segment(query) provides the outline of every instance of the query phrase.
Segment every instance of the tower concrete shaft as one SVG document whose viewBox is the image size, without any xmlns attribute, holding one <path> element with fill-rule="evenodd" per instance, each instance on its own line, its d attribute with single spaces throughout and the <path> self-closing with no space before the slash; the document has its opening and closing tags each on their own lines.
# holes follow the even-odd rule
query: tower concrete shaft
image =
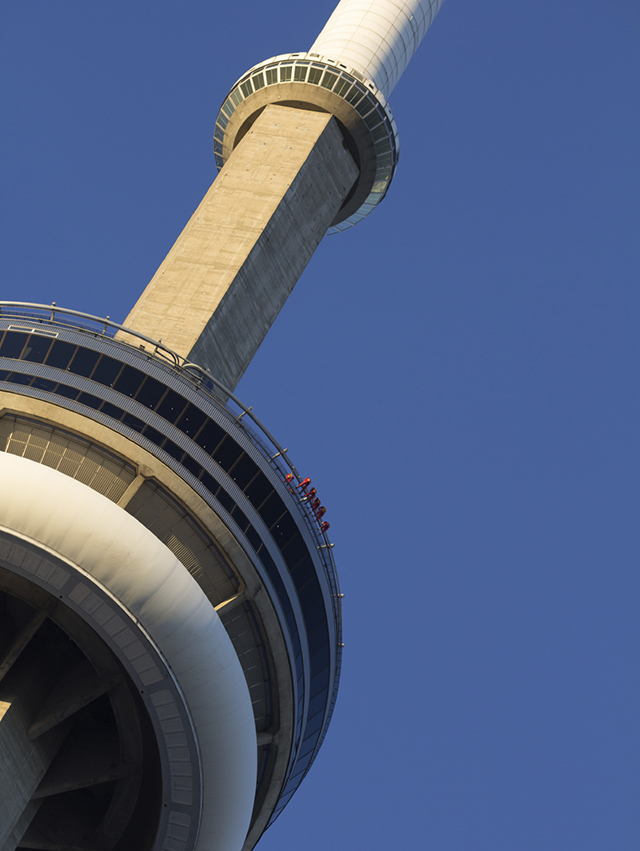
<svg viewBox="0 0 640 851">
<path fill-rule="evenodd" d="M 354 223 L 372 210 L 385 195 L 397 161 L 397 133 L 385 99 L 394 88 L 444 0 L 342 0 L 309 52 L 308 59 L 264 63 L 240 80 L 223 106 L 216 127 L 216 142 L 225 158 L 221 172 L 127 318 L 124 324 L 164 343 L 181 356 L 205 368 L 230 390 L 234 390 L 326 231 L 351 215 Z"/>
<path fill-rule="evenodd" d="M 233 391 L 358 176 L 358 170 L 344 143 L 337 121 L 328 113 L 270 105 L 263 111 L 233 153 L 126 320 L 125 325 L 161 341 L 178 354 L 204 368 L 229 389 Z"/>
</svg>

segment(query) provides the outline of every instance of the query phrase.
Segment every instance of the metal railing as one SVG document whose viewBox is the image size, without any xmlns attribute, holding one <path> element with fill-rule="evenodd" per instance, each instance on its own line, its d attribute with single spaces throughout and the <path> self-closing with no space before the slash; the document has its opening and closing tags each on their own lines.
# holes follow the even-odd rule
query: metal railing
<svg viewBox="0 0 640 851">
<path fill-rule="evenodd" d="M 111 320 L 108 316 L 103 318 L 79 311 L 58 307 L 54 302 L 50 305 L 13 301 L 0 301 L 0 317 L 79 331 L 140 352 L 140 347 L 114 336 L 120 332 L 144 343 L 145 356 L 153 358 L 189 382 L 197 391 L 203 394 L 239 426 L 283 481 L 288 473 L 293 473 L 298 485 L 303 479 L 288 455 L 288 450 L 282 447 L 253 412 L 252 408 L 247 406 L 205 369 L 188 361 L 161 342 Z M 296 498 L 295 503 L 316 545 L 331 592 L 339 646 L 342 640 L 340 588 L 331 543 L 304 498 Z"/>
</svg>

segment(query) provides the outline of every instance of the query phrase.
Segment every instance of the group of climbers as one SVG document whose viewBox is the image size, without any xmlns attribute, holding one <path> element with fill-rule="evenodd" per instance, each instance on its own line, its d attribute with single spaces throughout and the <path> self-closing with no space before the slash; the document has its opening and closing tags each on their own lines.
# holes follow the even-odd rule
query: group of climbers
<svg viewBox="0 0 640 851">
<path fill-rule="evenodd" d="M 317 492 L 315 487 L 310 487 L 312 481 L 307 477 L 294 487 L 302 492 L 302 500 L 306 502 L 316 519 L 320 524 L 321 531 L 325 532 L 329 529 L 330 525 L 327 521 L 323 521 L 322 518 L 326 512 L 326 508 L 320 504 L 320 500 L 317 496 Z M 288 473 L 285 477 L 285 481 L 291 489 L 295 478 L 294 473 Z"/>
</svg>

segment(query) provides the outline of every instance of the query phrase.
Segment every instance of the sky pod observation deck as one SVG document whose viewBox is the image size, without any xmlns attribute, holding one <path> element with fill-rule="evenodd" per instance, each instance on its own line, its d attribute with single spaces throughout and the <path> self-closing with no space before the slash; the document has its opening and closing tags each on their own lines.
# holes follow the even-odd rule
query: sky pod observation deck
<svg viewBox="0 0 640 851">
<path fill-rule="evenodd" d="M 336 60 L 313 53 L 294 53 L 273 57 L 251 68 L 235 83 L 220 109 L 214 133 L 214 156 L 219 170 L 268 104 L 275 104 L 330 113 L 337 119 L 343 135 L 344 142 L 359 169 L 359 176 L 327 232 L 336 233 L 352 227 L 366 217 L 383 200 L 393 177 L 399 157 L 399 138 L 395 121 L 383 93 L 358 71 Z"/>
<path fill-rule="evenodd" d="M 113 338 L 121 326 L 107 320 L 49 306 L 12 302 L 0 302 L 0 388 L 5 394 L 0 417 L 0 450 L 56 470 L 92 489 L 131 515 L 175 555 L 216 610 L 240 661 L 251 699 L 256 734 L 257 777 L 251 827 L 244 847 L 248 850 L 287 804 L 313 761 L 325 735 L 334 706 L 341 665 L 341 598 L 328 533 L 299 486 L 302 479 L 288 456 L 248 408 L 203 371 L 156 342 L 125 328 L 138 347 Z M 172 799 L 170 745 L 151 689 L 138 688 L 135 670 L 116 644 L 102 637 L 133 683 L 142 727 L 149 731 L 151 759 L 163 766 L 162 800 Z M 189 740 L 192 779 L 191 792 L 174 806 L 188 837 L 196 835 L 203 804 L 198 784 L 202 771 L 196 735 Z M 32 579 L 51 594 L 52 590 L 6 556 L 1 564 L 21 582 Z M 166 812 L 158 808 L 159 836 L 169 830 Z M 192 727 L 186 702 L 181 708 L 183 729 Z M 60 806 L 60 792 L 50 785 L 55 806 Z M 74 608 L 61 591 L 53 596 Z M 109 818 L 108 802 L 99 818 Z M 76 606 L 81 619 L 89 616 Z"/>
</svg>

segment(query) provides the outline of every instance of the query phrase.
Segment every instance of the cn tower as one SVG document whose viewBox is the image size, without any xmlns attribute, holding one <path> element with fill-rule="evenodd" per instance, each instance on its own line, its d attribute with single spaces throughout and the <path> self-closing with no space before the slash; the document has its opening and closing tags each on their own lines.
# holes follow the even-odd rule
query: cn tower
<svg viewBox="0 0 640 851">
<path fill-rule="evenodd" d="M 0 594 L 3 613 L 0 649 L 0 849 L 97 849 L 115 851 L 250 851 L 293 796 L 323 743 L 336 700 L 342 655 L 341 596 L 322 496 L 253 413 L 234 396 L 235 388 L 323 236 L 349 229 L 367 217 L 384 198 L 398 163 L 398 133 L 387 99 L 440 8 L 442 0 L 342 0 L 309 51 L 275 56 L 252 67 L 232 86 L 216 118 L 213 153 L 220 173 L 122 325 L 72 308 L 0 301 Z"/>
</svg>

